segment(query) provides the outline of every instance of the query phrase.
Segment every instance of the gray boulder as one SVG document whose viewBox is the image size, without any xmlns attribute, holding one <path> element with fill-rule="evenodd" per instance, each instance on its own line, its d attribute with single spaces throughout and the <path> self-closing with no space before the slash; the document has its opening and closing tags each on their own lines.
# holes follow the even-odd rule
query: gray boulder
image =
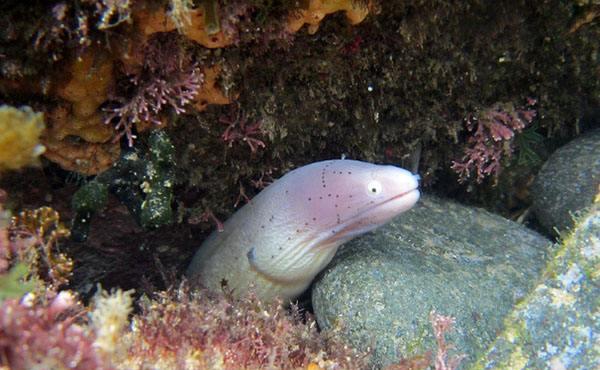
<svg viewBox="0 0 600 370">
<path fill-rule="evenodd" d="M 350 242 L 341 249 L 332 262 L 316 280 L 312 293 L 312 302 L 319 325 L 326 329 L 339 329 L 351 345 L 364 350 L 371 347 L 373 363 L 376 367 L 382 367 L 400 359 L 435 349 L 435 343 L 429 321 L 429 314 L 433 309 L 440 314 L 454 316 L 456 320 L 455 330 L 446 337 L 456 348 L 456 352 L 468 355 L 463 364 L 471 363 L 488 348 L 503 327 L 502 322 L 513 306 L 529 292 L 546 263 L 551 244 L 549 240 L 523 226 L 480 209 L 471 208 L 425 195 L 416 207 L 381 229 Z"/>
<path fill-rule="evenodd" d="M 495 342 L 489 351 L 476 365 L 477 369 L 600 369 L 600 204 L 598 202 L 586 216 L 581 218 L 571 235 L 565 239 L 548 266 L 539 285 L 515 309 L 507 318 L 505 329 Z"/>
<path fill-rule="evenodd" d="M 541 224 L 552 233 L 555 227 L 559 232 L 568 229 L 572 224 L 573 215 L 591 205 L 600 184 L 600 130 L 595 130 L 576 139 L 564 146 L 551 155 L 538 174 L 532 188 L 533 210 Z"/>
</svg>

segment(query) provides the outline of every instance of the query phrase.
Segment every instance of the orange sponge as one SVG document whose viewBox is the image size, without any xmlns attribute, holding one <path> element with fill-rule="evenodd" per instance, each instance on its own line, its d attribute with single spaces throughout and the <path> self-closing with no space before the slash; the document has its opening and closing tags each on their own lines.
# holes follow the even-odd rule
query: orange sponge
<svg viewBox="0 0 600 370">
<path fill-rule="evenodd" d="M 42 142 L 46 147 L 45 157 L 58 164 L 65 169 L 89 175 L 96 174 L 110 167 L 120 154 L 119 144 L 111 142 L 115 133 L 112 127 L 104 123 L 99 107 L 107 98 L 109 89 L 114 82 L 113 67 L 113 59 L 106 55 L 91 50 L 81 56 L 76 58 L 69 67 L 67 75 L 68 79 L 57 87 L 55 93 L 67 102 L 53 109 L 47 116 L 47 127 L 42 136 Z"/>
<path fill-rule="evenodd" d="M 229 45 L 234 42 L 229 38 L 220 30 L 217 32 L 209 32 L 206 22 L 204 6 L 201 6 L 196 9 L 190 9 L 188 12 L 189 18 L 189 22 L 184 22 L 180 31 L 184 35 L 188 38 L 208 48 L 221 48 Z M 167 15 L 164 9 L 153 10 L 142 9 L 134 14 L 134 19 L 142 33 L 147 36 L 157 32 L 168 32 L 176 29 L 176 26 L 171 17 Z"/>
<path fill-rule="evenodd" d="M 363 21 L 369 12 L 369 7 L 352 0 L 309 0 L 309 4 L 307 8 L 301 10 L 299 14 L 290 15 L 287 24 L 287 28 L 288 32 L 293 33 L 297 32 L 304 24 L 308 24 L 308 33 L 313 34 L 318 30 L 320 22 L 327 15 L 339 11 L 344 11 L 347 18 L 352 25 L 357 24 Z"/>
<path fill-rule="evenodd" d="M 221 68 L 217 65 L 204 69 L 204 81 L 195 99 L 194 107 L 195 107 L 197 111 L 204 111 L 209 104 L 225 105 L 232 103 L 232 99 L 226 96 L 216 84 Z"/>
</svg>

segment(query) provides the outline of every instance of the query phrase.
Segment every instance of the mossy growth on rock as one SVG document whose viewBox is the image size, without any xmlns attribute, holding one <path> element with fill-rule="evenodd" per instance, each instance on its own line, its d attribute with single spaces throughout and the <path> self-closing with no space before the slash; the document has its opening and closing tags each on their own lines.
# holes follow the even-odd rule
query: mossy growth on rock
<svg viewBox="0 0 600 370">
<path fill-rule="evenodd" d="M 173 214 L 171 204 L 173 197 L 174 173 L 174 148 L 166 134 L 160 131 L 157 131 L 149 137 L 149 148 L 150 146 L 149 160 L 146 165 L 146 169 L 144 180 L 141 185 L 145 198 L 140 207 L 140 225 L 146 228 L 154 228 L 171 223 L 173 218 Z"/>
<path fill-rule="evenodd" d="M 576 222 L 572 233 L 566 237 L 549 262 L 537 286 L 513 310 L 504 320 L 504 329 L 490 347 L 486 354 L 481 357 L 472 369 L 494 369 L 541 368 L 564 369 L 568 368 L 587 369 L 597 368 L 599 355 L 597 342 L 600 325 L 597 319 L 600 293 L 600 242 L 598 238 L 600 234 L 600 203 L 596 202 Z"/>
<path fill-rule="evenodd" d="M 138 223 L 147 230 L 171 224 L 173 220 L 173 211 L 171 205 L 173 199 L 174 169 L 174 148 L 167 135 L 164 131 L 155 130 L 150 135 L 148 141 L 149 150 L 144 153 L 138 146 L 124 153 L 119 161 L 108 170 L 100 174 L 79 189 L 72 198 L 72 208 L 77 212 L 73 220 L 72 231 L 74 240 L 82 241 L 86 239 L 89 232 L 90 219 L 93 214 L 105 206 L 109 191 L 115 194 L 121 202 L 125 204 Z"/>
<path fill-rule="evenodd" d="M 172 137 L 179 154 L 178 183 L 187 194 L 184 204 L 189 215 L 209 209 L 224 219 L 232 212 L 241 186 L 250 198 L 254 190 L 250 184 L 267 172 L 276 178 L 291 169 L 316 160 L 338 158 L 344 154 L 349 158 L 398 164 L 411 169 L 410 155 L 418 151 L 418 170 L 426 187 L 437 187 L 443 194 L 462 197 L 507 215 L 530 200 L 523 189 L 549 151 L 576 134 L 583 107 L 598 107 L 599 80 L 590 78 L 596 67 L 594 56 L 597 51 L 598 28 L 584 26 L 573 32 L 568 32 L 579 11 L 574 4 L 555 1 L 534 6 L 522 1 L 444 3 L 435 1 L 409 3 L 380 2 L 381 12 L 371 14 L 360 24 L 349 28 L 343 15 L 331 15 L 314 35 L 295 33 L 293 46 L 280 52 L 259 47 L 243 38 L 239 46 L 220 50 L 212 59 L 223 65 L 222 82 L 239 93 L 238 104 L 245 115 L 261 122 L 262 139 L 267 146 L 252 154 L 244 143 L 224 143 L 220 134 L 226 130 L 220 119 L 228 116 L 229 107 L 211 107 L 201 114 L 182 116 Z M 502 166 L 514 165 L 503 172 L 496 187 L 494 181 L 463 186 L 456 183 L 457 176 L 450 171 L 451 161 L 460 159 L 469 134 L 464 124 L 464 118 L 501 102 L 522 106 L 528 97 L 537 99 L 537 118 L 531 125 L 543 143 L 515 139 L 514 161 L 503 161 Z M 532 151 L 541 158 L 517 169 L 514 163 Z M 508 205 L 497 200 L 508 198 L 515 201 Z"/>
</svg>

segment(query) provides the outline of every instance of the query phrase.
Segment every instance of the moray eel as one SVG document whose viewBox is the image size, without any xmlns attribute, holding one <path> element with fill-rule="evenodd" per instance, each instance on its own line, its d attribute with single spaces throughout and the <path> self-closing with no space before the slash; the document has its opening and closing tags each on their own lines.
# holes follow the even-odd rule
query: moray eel
<svg viewBox="0 0 600 370">
<path fill-rule="evenodd" d="M 411 208 L 419 200 L 418 177 L 401 168 L 387 165 L 379 165 L 353 160 L 330 160 L 314 163 L 295 169 L 268 186 L 225 222 L 223 232 L 214 231 L 201 246 L 195 255 L 187 271 L 187 277 L 193 286 L 202 286 L 218 292 L 225 286 L 238 297 L 252 288 L 262 300 L 271 300 L 278 296 L 285 301 L 292 300 L 303 292 L 319 272 L 330 262 L 340 245 L 357 236 L 383 225 L 399 214 Z"/>
</svg>

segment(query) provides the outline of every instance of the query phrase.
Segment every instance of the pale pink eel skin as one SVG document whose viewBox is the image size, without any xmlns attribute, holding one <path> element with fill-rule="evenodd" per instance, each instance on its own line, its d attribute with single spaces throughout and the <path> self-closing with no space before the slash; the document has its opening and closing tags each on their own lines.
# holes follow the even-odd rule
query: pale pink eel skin
<svg viewBox="0 0 600 370">
<path fill-rule="evenodd" d="M 339 246 L 353 238 L 383 225 L 396 216 L 412 208 L 419 199 L 418 177 L 399 167 L 375 164 L 353 160 L 328 160 L 310 164 L 291 171 L 267 187 L 225 222 L 224 231 L 212 233 L 197 251 L 187 271 L 187 276 L 193 286 L 202 286 L 215 291 L 223 290 L 222 283 L 238 297 L 252 289 L 263 300 L 269 301 L 279 297 L 288 303 L 302 293 L 321 270 L 331 261 Z"/>
</svg>

